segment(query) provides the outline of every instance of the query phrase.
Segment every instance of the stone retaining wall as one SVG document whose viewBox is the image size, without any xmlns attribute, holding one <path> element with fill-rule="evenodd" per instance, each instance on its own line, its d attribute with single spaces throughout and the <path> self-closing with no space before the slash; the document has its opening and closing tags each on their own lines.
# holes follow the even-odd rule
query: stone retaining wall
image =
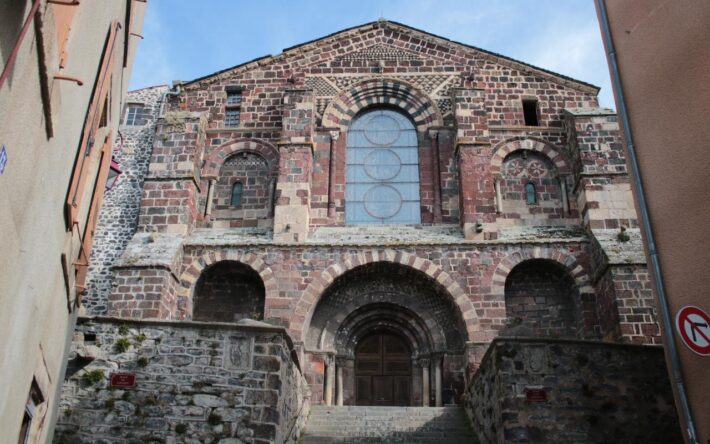
<svg viewBox="0 0 710 444">
<path fill-rule="evenodd" d="M 128 321 L 109 318 L 83 318 L 77 326 L 62 396 L 54 443 L 217 443 L 224 444 L 247 443 L 295 443 L 298 439 L 309 410 L 309 394 L 291 341 L 283 329 L 254 321 L 244 321 L 237 324 L 200 323 L 192 322 Z M 135 387 L 124 389 L 110 387 L 110 375 L 116 371 L 136 374 Z"/>
<path fill-rule="evenodd" d="M 465 399 L 466 412 L 482 443 L 625 443 L 666 444 L 683 442 L 664 361 L 663 351 L 660 347 L 610 344 L 606 343 L 570 340 L 516 339 L 496 339 L 486 353 L 466 392 Z"/>
</svg>

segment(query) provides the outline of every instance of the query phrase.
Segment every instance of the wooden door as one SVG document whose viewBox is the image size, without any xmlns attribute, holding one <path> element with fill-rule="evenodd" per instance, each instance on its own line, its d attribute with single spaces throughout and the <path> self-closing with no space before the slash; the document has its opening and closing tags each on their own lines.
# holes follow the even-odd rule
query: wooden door
<svg viewBox="0 0 710 444">
<path fill-rule="evenodd" d="M 406 406 L 411 404 L 411 361 L 409 349 L 404 341 L 398 336 L 387 333 L 378 333 L 365 338 L 361 341 L 356 350 L 356 363 L 355 367 L 356 387 L 356 405 Z"/>
</svg>

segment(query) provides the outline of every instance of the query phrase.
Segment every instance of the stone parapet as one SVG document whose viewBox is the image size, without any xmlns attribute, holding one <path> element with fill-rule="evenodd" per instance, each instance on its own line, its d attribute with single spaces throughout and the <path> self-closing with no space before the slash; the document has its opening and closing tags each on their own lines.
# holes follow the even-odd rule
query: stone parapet
<svg viewBox="0 0 710 444">
<path fill-rule="evenodd" d="M 495 340 L 488 349 L 466 392 L 464 406 L 481 442 L 492 443 L 557 442 L 561 443 L 582 442 L 588 443 L 635 442 L 666 444 L 683 442 L 676 414 L 662 348 L 658 347 L 623 345 L 577 340 L 517 338 Z"/>
<path fill-rule="evenodd" d="M 111 318 L 84 318 L 79 321 L 72 346 L 54 442 L 193 442 L 297 443 L 309 411 L 309 394 L 293 344 L 284 329 L 253 321 L 230 324 L 185 322 L 133 321 Z M 136 378 L 134 387 L 111 387 L 111 375 L 120 372 L 132 374 Z"/>
</svg>

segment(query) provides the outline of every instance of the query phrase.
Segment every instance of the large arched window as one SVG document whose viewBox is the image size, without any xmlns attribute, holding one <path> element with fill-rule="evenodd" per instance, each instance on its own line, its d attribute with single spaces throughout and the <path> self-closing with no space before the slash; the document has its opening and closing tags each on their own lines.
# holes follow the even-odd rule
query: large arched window
<svg viewBox="0 0 710 444">
<path fill-rule="evenodd" d="M 355 119 L 349 129 L 347 142 L 346 193 L 345 218 L 347 224 L 417 224 L 421 222 L 418 147 L 416 129 L 410 120 L 401 113 L 388 109 L 375 109 L 362 114 Z"/>
</svg>

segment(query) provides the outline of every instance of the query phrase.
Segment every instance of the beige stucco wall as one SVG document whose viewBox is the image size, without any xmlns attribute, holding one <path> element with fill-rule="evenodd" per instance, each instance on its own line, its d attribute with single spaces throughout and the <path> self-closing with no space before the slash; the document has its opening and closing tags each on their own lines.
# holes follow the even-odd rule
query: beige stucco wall
<svg viewBox="0 0 710 444">
<path fill-rule="evenodd" d="M 624 92 L 654 233 L 673 320 L 680 308 L 686 305 L 695 305 L 710 313 L 710 275 L 708 263 L 710 256 L 710 238 L 707 225 L 710 218 L 710 187 L 708 179 L 710 168 L 710 26 L 710 2 L 694 0 L 606 0 L 613 40 L 617 53 Z M 710 359 L 693 353 L 680 340 L 674 326 L 674 337 L 679 349 L 687 390 L 698 432 L 698 443 L 710 442 Z"/>
<path fill-rule="evenodd" d="M 68 312 L 64 277 L 60 260 L 62 252 L 75 253 L 78 246 L 66 229 L 63 209 L 85 118 L 110 22 L 118 19 L 124 26 L 117 36 L 117 48 L 111 92 L 111 130 L 117 134 L 122 98 L 127 87 L 131 64 L 123 68 L 126 1 L 82 1 L 74 17 L 67 47 L 69 58 L 61 74 L 80 78 L 85 84 L 51 79 L 58 73 L 57 54 L 52 6 L 42 1 L 40 13 L 50 89 L 53 136 L 48 138 L 40 89 L 40 67 L 38 63 L 38 42 L 33 25 L 25 37 L 18 57 L 7 80 L 0 90 L 0 144 L 5 145 L 9 158 L 4 174 L 0 175 L 0 354 L 0 426 L 3 442 L 16 442 L 33 374 L 43 388 L 49 412 L 33 443 L 51 441 L 51 426 L 65 365 L 66 344 L 72 335 L 74 316 Z M 3 2 L 0 7 L 0 60 L 5 64 L 33 1 Z M 134 2 L 130 31 L 140 32 L 145 3 Z M 138 38 L 133 39 L 129 53 L 132 58 Z M 23 13 L 12 13 L 23 5 Z"/>
</svg>

